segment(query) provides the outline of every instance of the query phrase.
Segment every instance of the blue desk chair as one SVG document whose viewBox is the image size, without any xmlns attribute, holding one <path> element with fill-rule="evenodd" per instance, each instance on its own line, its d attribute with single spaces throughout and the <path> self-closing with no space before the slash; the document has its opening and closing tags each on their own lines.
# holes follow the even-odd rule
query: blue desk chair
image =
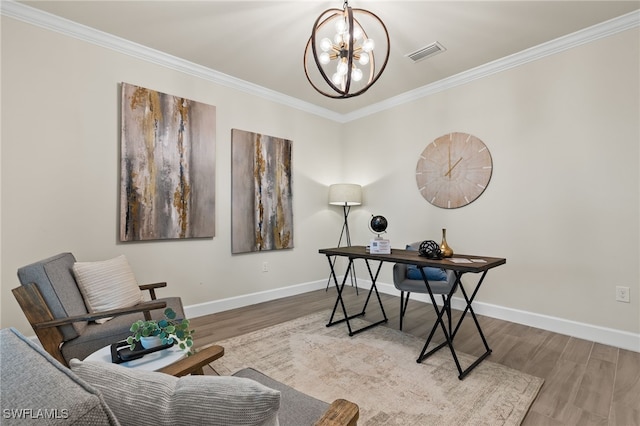
<svg viewBox="0 0 640 426">
<path fill-rule="evenodd" d="M 418 293 L 429 294 L 428 290 L 418 266 L 396 263 L 393 268 L 393 276 L 394 286 L 401 292 L 400 307 L 400 320 L 399 329 L 403 330 L 403 320 L 411 293 Z M 431 288 L 433 294 L 440 294 L 442 297 L 448 321 L 449 329 L 451 332 L 451 307 L 447 300 L 455 284 L 456 280 L 455 273 L 451 270 L 444 270 L 437 268 L 425 267 L 424 271 Z M 405 249 L 418 251 L 421 241 L 410 244 Z"/>
</svg>

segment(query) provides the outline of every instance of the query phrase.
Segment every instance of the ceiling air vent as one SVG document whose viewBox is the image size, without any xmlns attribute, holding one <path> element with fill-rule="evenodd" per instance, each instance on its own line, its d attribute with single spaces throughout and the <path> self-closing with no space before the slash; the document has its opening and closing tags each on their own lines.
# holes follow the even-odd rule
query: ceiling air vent
<svg viewBox="0 0 640 426">
<path fill-rule="evenodd" d="M 407 54 L 406 56 L 415 62 L 417 62 L 427 58 L 433 56 L 446 50 L 440 43 L 434 42 L 429 45 L 419 49 L 417 51 Z"/>
</svg>

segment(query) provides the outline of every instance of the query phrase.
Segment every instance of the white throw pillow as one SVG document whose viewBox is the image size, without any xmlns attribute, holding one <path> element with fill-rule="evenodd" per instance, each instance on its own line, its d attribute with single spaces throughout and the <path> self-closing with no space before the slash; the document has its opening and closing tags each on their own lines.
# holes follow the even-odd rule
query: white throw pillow
<svg viewBox="0 0 640 426">
<path fill-rule="evenodd" d="M 93 262 L 76 262 L 73 266 L 73 271 L 89 312 L 101 312 L 106 310 L 130 307 L 136 305 L 142 301 L 143 295 L 127 260 L 126 256 L 122 255 L 109 260 Z M 103 323 L 112 318 L 96 319 L 96 323 Z"/>
<path fill-rule="evenodd" d="M 69 363 L 73 372 L 100 392 L 117 419 L 124 425 L 151 426 L 198 425 L 221 426 L 233 425 L 252 426 L 275 426 L 279 424 L 278 413 L 280 406 L 280 392 L 249 379 L 237 377 L 192 375 L 178 378 L 165 374 L 128 368 L 114 364 L 97 362 L 83 362 L 73 358 Z"/>
</svg>

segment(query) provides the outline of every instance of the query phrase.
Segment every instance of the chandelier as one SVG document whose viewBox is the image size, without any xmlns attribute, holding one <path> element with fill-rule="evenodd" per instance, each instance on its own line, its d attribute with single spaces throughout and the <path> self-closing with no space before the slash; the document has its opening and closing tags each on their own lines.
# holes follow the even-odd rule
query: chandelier
<svg viewBox="0 0 640 426">
<path fill-rule="evenodd" d="M 375 14 L 363 9 L 352 9 L 345 0 L 342 10 L 334 8 L 326 10 L 316 20 L 305 50 L 304 61 L 305 74 L 310 84 L 322 95 L 332 98 L 348 98 L 360 95 L 370 88 L 378 79 L 387 65 L 390 49 L 389 36 L 385 25 Z M 374 52 L 384 53 L 384 60 L 381 67 L 377 70 Z M 328 93 L 319 87 L 323 80 L 334 91 Z M 386 46 L 377 46 L 375 40 L 381 41 L 386 40 Z M 311 56 L 318 70 L 309 67 Z M 369 34 L 365 30 L 362 24 L 366 24 Z"/>
</svg>

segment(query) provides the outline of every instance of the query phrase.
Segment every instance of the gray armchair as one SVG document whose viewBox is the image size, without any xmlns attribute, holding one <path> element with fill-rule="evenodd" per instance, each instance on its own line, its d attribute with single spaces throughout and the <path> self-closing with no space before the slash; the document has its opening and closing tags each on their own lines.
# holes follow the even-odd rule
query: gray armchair
<svg viewBox="0 0 640 426">
<path fill-rule="evenodd" d="M 408 277 L 409 265 L 397 263 L 393 267 L 393 278 L 394 286 L 401 292 L 400 305 L 400 320 L 399 329 L 403 330 L 403 318 L 406 311 L 411 292 L 428 294 L 427 286 L 422 278 L 416 279 L 412 279 Z M 432 280 L 427 276 L 433 295 L 440 294 L 442 297 L 444 303 L 454 285 L 456 280 L 455 273 L 451 270 L 446 270 L 438 279 Z M 416 242 L 407 246 L 407 250 L 413 250 L 417 251 L 422 242 Z M 446 312 L 449 324 L 449 329 L 451 329 L 451 309 L 450 304 L 445 303 L 448 308 Z"/>
<path fill-rule="evenodd" d="M 13 293 L 45 350 L 60 362 L 68 366 L 68 361 L 73 358 L 83 359 L 100 348 L 124 339 L 131 334 L 129 330 L 132 323 L 139 319 L 163 319 L 165 307 L 171 307 L 179 317 L 185 318 L 181 298 L 175 297 L 156 299 L 155 289 L 165 287 L 166 282 L 139 286 L 141 290 L 149 291 L 152 301 L 142 302 L 133 307 L 90 313 L 86 306 L 81 292 L 72 271 L 76 258 L 70 253 L 62 253 L 18 269 L 18 277 L 22 285 L 13 289 Z M 94 320 L 109 317 L 114 318 L 103 324 L 97 324 Z"/>
</svg>

